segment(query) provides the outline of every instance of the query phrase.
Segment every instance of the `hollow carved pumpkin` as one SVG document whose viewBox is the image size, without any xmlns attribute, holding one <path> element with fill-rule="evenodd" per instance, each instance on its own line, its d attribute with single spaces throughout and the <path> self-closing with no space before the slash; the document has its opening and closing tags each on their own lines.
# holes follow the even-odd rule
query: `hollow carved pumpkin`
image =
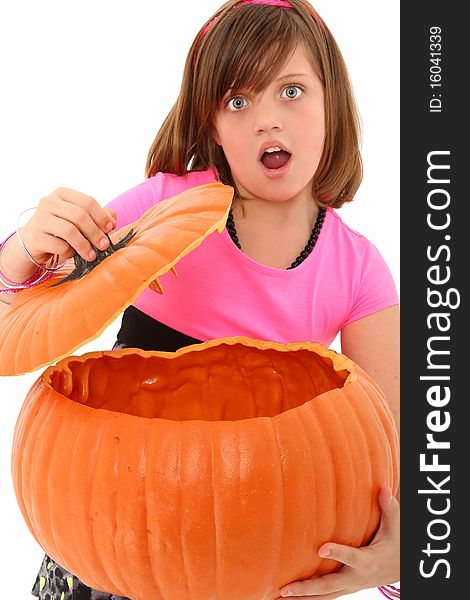
<svg viewBox="0 0 470 600">
<path fill-rule="evenodd" d="M 46 369 L 29 391 L 15 429 L 12 463 L 13 482 L 20 509 L 33 536 L 49 555 L 91 587 L 138 600 L 274 600 L 283 584 L 336 570 L 339 564 L 317 556 L 319 545 L 331 540 L 355 546 L 367 545 L 379 525 L 380 513 L 377 497 L 380 486 L 390 486 L 395 494 L 398 486 L 398 441 L 393 419 L 378 384 L 348 358 L 316 343 L 279 344 L 242 338 L 224 338 L 180 349 L 176 353 L 150 352 L 128 349 L 71 356 Z"/>
<path fill-rule="evenodd" d="M 10 308 L 2 314 L 0 329 L 0 375 L 18 375 L 35 370 L 76 351 L 80 346 L 94 339 L 149 285 L 161 292 L 158 277 L 172 269 L 181 258 L 201 243 L 211 232 L 223 230 L 233 196 L 233 188 L 218 182 L 214 182 L 191 188 L 150 208 L 135 222 L 112 233 L 111 240 L 117 249 L 102 260 L 97 259 L 95 268 L 80 278 L 68 279 L 75 267 L 74 259 L 69 260 L 60 272 L 41 284 L 24 290 L 15 297 Z"/>
</svg>

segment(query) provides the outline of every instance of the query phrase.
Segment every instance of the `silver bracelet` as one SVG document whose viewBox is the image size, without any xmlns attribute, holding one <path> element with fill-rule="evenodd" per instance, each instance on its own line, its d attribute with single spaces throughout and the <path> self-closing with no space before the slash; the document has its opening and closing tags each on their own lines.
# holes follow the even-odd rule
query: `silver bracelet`
<svg viewBox="0 0 470 600">
<path fill-rule="evenodd" d="M 31 261 L 37 266 L 46 271 L 56 271 L 60 269 L 64 266 L 68 259 L 66 259 L 60 264 L 53 267 L 48 267 L 36 261 L 32 255 L 29 252 L 25 245 L 20 233 L 19 221 L 22 215 L 27 212 L 31 210 L 36 210 L 37 207 L 31 207 L 21 212 L 18 218 L 18 224 L 16 232 L 19 241 L 22 247 L 24 252 Z M 51 265 L 52 264 L 57 261 L 58 261 L 59 255 L 53 255 L 50 260 Z"/>
</svg>

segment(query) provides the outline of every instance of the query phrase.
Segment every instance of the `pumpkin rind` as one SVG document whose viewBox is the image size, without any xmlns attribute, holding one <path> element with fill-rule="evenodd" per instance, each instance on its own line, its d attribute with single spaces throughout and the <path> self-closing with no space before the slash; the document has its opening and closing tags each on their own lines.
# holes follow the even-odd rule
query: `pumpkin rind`
<svg viewBox="0 0 470 600">
<path fill-rule="evenodd" d="M 161 202 L 147 210 L 137 221 L 111 234 L 112 242 L 117 243 L 131 228 L 137 232 L 126 247 L 119 249 L 82 278 L 66 282 L 59 286 L 53 287 L 73 270 L 74 262 L 71 258 L 60 272 L 41 284 L 22 291 L 14 299 L 10 307 L 2 315 L 0 331 L 0 376 L 6 376 L 23 374 L 40 368 L 69 355 L 86 343 L 94 339 L 154 280 L 173 268 L 180 259 L 200 244 L 211 232 L 223 230 L 233 195 L 233 188 L 217 181 L 192 188 Z"/>
<path fill-rule="evenodd" d="M 369 542 L 379 523 L 378 490 L 388 484 L 395 494 L 398 486 L 398 438 L 392 416 L 379 386 L 347 357 L 314 343 L 280 344 L 239 337 L 221 339 L 186 347 L 174 353 L 129 349 L 72 356 L 45 370 L 28 393 L 15 429 L 12 463 L 13 482 L 20 509 L 32 534 L 49 555 L 91 587 L 140 600 L 274 600 L 283 584 L 337 569 L 337 562 L 317 557 L 318 547 L 329 539 L 359 547 Z M 207 417 L 193 419 L 191 397 Z M 129 388 L 118 400 L 118 390 L 129 370 Z M 248 377 L 252 396 L 241 393 Z M 309 378 L 319 393 L 309 397 Z M 296 387 L 306 397 L 305 403 L 296 396 Z M 157 405 L 167 417 L 156 416 Z M 214 380 L 216 388 L 212 397 L 209 390 Z M 225 387 L 236 391 L 233 399 Z M 223 386 L 231 372 L 234 379 Z M 193 397 L 198 388 L 201 398 Z M 261 416 L 250 416 L 255 409 Z"/>
</svg>

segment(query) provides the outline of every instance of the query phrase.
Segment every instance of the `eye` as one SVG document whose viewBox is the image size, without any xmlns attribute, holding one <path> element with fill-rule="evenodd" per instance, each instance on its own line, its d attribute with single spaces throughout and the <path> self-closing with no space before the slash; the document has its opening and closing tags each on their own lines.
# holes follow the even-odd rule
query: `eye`
<svg viewBox="0 0 470 600">
<path fill-rule="evenodd" d="M 236 96 L 231 98 L 227 101 L 226 106 L 230 111 L 237 111 L 245 107 L 246 105 L 246 100 L 240 96 Z"/>
<path fill-rule="evenodd" d="M 297 85 L 290 85 L 286 87 L 285 87 L 283 91 L 282 97 L 284 98 L 291 99 L 295 99 L 302 95 L 304 90 Z"/>
</svg>

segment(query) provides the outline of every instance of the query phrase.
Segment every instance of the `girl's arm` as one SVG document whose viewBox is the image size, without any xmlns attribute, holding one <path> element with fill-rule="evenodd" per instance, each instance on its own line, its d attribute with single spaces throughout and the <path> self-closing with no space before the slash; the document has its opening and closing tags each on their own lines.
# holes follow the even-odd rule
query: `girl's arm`
<svg viewBox="0 0 470 600">
<path fill-rule="evenodd" d="M 395 305 L 376 312 L 352 322 L 343 328 L 341 332 L 341 351 L 361 367 L 381 386 L 393 414 L 398 431 L 400 433 L 400 325 L 399 306 Z M 396 496 L 399 501 L 399 489 Z"/>
<path fill-rule="evenodd" d="M 394 305 L 352 322 L 343 328 L 341 332 L 341 344 L 342 352 L 364 369 L 381 386 L 393 414 L 398 432 L 400 432 L 400 324 L 399 305 Z M 400 488 L 395 496 L 400 501 Z"/>
</svg>

